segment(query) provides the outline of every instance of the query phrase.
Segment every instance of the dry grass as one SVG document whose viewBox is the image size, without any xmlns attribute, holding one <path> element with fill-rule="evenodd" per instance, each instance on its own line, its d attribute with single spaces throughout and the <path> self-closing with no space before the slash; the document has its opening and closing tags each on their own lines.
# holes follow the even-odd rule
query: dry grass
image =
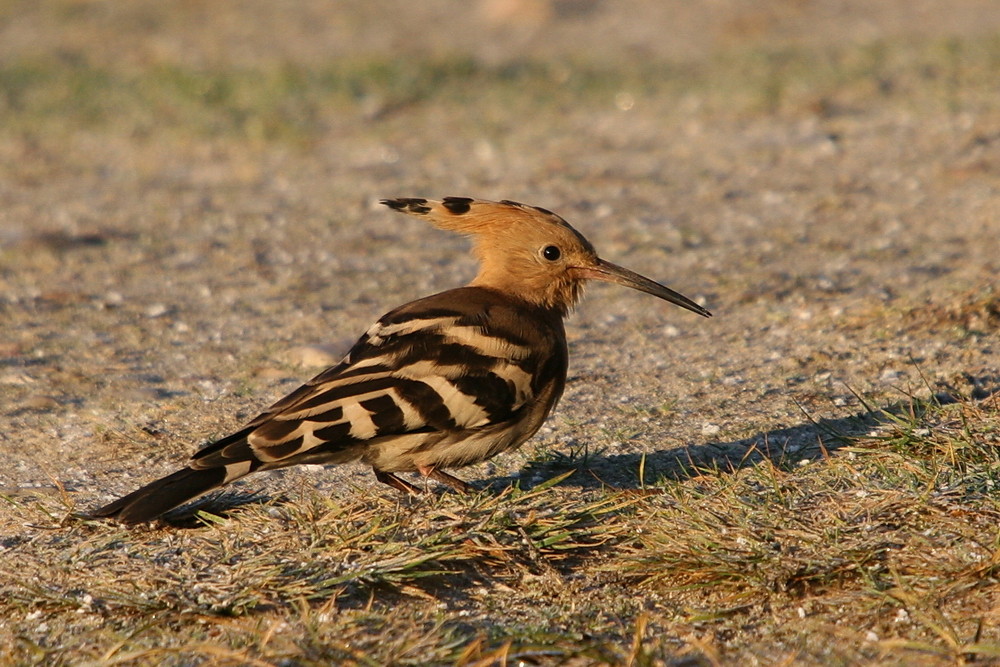
<svg viewBox="0 0 1000 667">
<path fill-rule="evenodd" d="M 981 288 L 959 295 L 950 303 L 940 303 L 930 302 L 907 312 L 907 326 L 922 326 L 939 330 L 953 330 L 963 336 L 974 337 L 989 336 L 1000 328 L 1000 295 L 994 285 L 988 284 Z"/>
<path fill-rule="evenodd" d="M 725 475 L 715 470 L 669 486 L 661 502 L 643 508 L 640 537 L 622 549 L 626 570 L 641 577 L 643 589 L 664 592 L 669 599 L 690 607 L 688 621 L 725 627 L 735 619 L 794 611 L 799 617 L 785 627 L 798 659 L 853 662 L 886 657 L 901 648 L 916 652 L 905 660 L 934 657 L 947 662 L 1000 655 L 1000 637 L 995 632 L 1000 546 L 996 531 L 1000 510 L 996 492 L 1000 477 L 1000 426 L 997 395 L 985 402 L 941 405 L 913 400 L 884 413 L 883 423 L 866 436 L 847 438 L 837 454 L 780 467 L 769 460 Z"/>
<path fill-rule="evenodd" d="M 593 492 L 577 497 L 554 485 L 464 497 L 447 494 L 412 500 L 380 495 L 339 500 L 303 490 L 301 496 L 270 501 L 224 496 L 214 501 L 198 514 L 200 527 L 117 529 L 79 517 L 68 498 L 6 499 L 8 518 L 23 526 L 19 535 L 5 538 L 0 610 L 8 643 L 0 659 L 12 663 L 185 664 L 192 660 L 220 664 L 316 664 L 332 661 L 359 664 L 492 664 L 503 661 L 661 664 L 686 651 L 698 662 L 750 657 L 818 663 L 884 660 L 941 664 L 1000 657 L 1000 635 L 995 631 L 1000 550 L 996 529 L 1000 516 L 1000 420 L 996 395 L 986 400 L 941 404 L 910 399 L 875 415 L 879 424 L 866 435 L 819 434 L 833 452 L 794 460 L 768 458 L 732 469 L 690 470 L 690 476 L 633 492 Z M 771 649 L 762 648 L 758 634 L 769 637 Z"/>
<path fill-rule="evenodd" d="M 207 506 L 239 509 L 229 521 L 201 508 L 198 528 L 118 529 L 79 516 L 57 498 L 42 497 L 31 503 L 7 498 L 13 519 L 25 527 L 24 533 L 5 542 L 5 556 L 34 555 L 0 575 L 3 614 L 17 629 L 12 658 L 19 662 L 35 655 L 49 660 L 162 661 L 165 656 L 203 653 L 272 659 L 289 649 L 286 642 L 269 641 L 248 650 L 244 635 L 272 625 L 269 635 L 288 618 L 298 619 L 295 630 L 311 634 L 297 640 L 327 646 L 317 660 L 353 657 L 376 664 L 399 661 L 419 664 L 470 651 L 465 636 L 430 603 L 443 599 L 459 603 L 488 591 L 507 590 L 533 580 L 558 581 L 581 557 L 618 538 L 627 525 L 615 519 L 636 500 L 613 495 L 566 505 L 543 484 L 531 491 L 458 497 L 449 494 L 415 501 L 379 496 L 340 501 L 312 493 L 292 502 L 254 503 L 252 498 L 221 497 Z M 205 627 L 226 627 L 227 648 L 186 639 Z M 413 616 L 399 626 L 392 600 L 406 600 Z M 399 645 L 385 645 L 374 638 L 386 624 Z M 325 645 L 343 633 L 361 636 L 357 647 L 344 639 Z M 315 625 L 325 619 L 323 630 L 314 638 Z M 174 619 L 164 627 L 156 619 Z"/>
</svg>

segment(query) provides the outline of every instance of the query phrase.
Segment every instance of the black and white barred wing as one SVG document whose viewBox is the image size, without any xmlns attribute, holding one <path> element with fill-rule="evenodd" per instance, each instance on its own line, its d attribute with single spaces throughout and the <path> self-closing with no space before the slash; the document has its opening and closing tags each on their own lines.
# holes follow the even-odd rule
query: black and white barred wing
<svg viewBox="0 0 1000 667">
<path fill-rule="evenodd" d="M 226 465 L 241 459 L 251 463 L 247 472 L 300 463 L 336 463 L 357 458 L 370 440 L 413 433 L 449 432 L 456 433 L 511 421 L 535 397 L 535 371 L 539 366 L 539 352 L 506 328 L 495 328 L 480 314 L 472 315 L 450 309 L 405 308 L 386 315 L 361 338 L 342 363 L 326 371 L 273 406 L 244 429 L 196 453 L 192 465 L 199 468 Z"/>
</svg>

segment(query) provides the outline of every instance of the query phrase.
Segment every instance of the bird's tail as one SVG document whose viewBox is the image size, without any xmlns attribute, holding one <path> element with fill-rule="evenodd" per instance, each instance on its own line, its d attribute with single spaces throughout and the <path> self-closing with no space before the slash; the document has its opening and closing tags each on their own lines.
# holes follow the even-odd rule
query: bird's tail
<svg viewBox="0 0 1000 667">
<path fill-rule="evenodd" d="M 143 487 L 91 513 L 95 517 L 108 517 L 129 524 L 151 521 L 164 513 L 228 482 L 226 467 L 199 469 L 187 467 Z"/>
</svg>

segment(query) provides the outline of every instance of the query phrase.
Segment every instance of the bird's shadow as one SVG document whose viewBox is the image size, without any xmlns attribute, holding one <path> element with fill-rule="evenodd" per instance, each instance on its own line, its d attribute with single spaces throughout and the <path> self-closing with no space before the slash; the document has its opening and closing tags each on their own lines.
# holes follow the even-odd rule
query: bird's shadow
<svg viewBox="0 0 1000 667">
<path fill-rule="evenodd" d="M 526 488 L 572 470 L 576 472 L 560 482 L 560 486 L 586 489 L 607 488 L 624 490 L 645 488 L 663 478 L 678 481 L 705 474 L 709 471 L 728 471 L 758 464 L 766 459 L 777 465 L 791 466 L 804 461 L 820 460 L 885 424 L 901 420 L 910 420 L 930 403 L 942 405 L 968 400 L 986 400 L 1000 395 L 1000 376 L 966 377 L 971 387 L 963 393 L 949 387 L 924 400 L 910 396 L 881 407 L 870 406 L 859 396 L 863 409 L 851 415 L 837 418 L 814 418 L 803 410 L 803 422 L 794 426 L 777 428 L 745 438 L 639 453 L 617 454 L 551 455 L 531 461 L 517 474 L 493 479 L 489 487 L 501 489 L 516 484 Z"/>
</svg>

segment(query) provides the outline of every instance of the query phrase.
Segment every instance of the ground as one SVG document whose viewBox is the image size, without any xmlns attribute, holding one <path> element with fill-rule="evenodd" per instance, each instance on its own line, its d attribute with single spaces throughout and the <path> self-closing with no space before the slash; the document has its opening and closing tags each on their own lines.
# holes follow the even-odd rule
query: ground
<svg viewBox="0 0 1000 667">
<path fill-rule="evenodd" d="M 1000 9 L 992 1 L 885 2 L 501 0 L 477 2 L 118 3 L 59 0 L 7 3 L 0 11 L 0 451 L 0 662 L 15 664 L 953 664 L 1000 661 L 998 347 L 1000 243 Z M 519 452 L 461 472 L 483 492 L 466 498 L 436 488 L 418 500 L 401 497 L 358 466 L 301 469 L 250 478 L 187 524 L 129 528 L 86 518 L 86 511 L 179 466 L 198 446 L 236 427 L 343 353 L 377 316 L 402 302 L 466 282 L 475 270 L 465 242 L 376 205 L 378 198 L 449 195 L 518 200 L 556 210 L 589 237 L 603 257 L 659 280 L 711 308 L 711 321 L 619 287 L 595 286 L 568 323 L 572 369 L 566 394 L 545 428 Z"/>
</svg>

